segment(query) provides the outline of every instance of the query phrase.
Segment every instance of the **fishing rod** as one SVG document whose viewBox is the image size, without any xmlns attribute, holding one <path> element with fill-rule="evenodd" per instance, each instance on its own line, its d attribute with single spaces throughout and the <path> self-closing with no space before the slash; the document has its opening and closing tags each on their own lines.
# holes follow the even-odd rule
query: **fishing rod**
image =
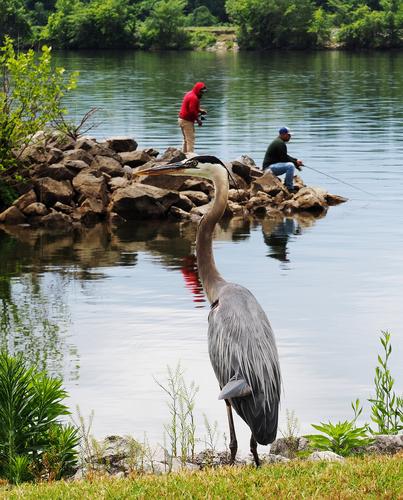
<svg viewBox="0 0 403 500">
<path fill-rule="evenodd" d="M 339 182 L 349 186 L 366 194 L 373 196 L 375 196 L 374 194 L 364 190 L 347 182 L 340 179 L 331 175 L 326 173 L 307 165 L 303 164 L 302 166 L 304 167 L 312 170 L 326 176 Z"/>
</svg>

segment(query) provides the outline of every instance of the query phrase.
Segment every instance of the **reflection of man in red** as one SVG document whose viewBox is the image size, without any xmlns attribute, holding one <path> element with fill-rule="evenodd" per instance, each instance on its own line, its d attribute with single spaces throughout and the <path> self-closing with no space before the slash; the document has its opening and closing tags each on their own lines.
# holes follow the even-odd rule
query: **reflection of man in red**
<svg viewBox="0 0 403 500">
<path fill-rule="evenodd" d="M 204 294 L 202 286 L 198 274 L 196 260 L 196 255 L 190 255 L 183 258 L 183 262 L 181 267 L 181 271 L 183 275 L 185 282 L 186 287 L 190 290 L 193 296 L 193 301 L 197 303 L 205 302 Z"/>
</svg>

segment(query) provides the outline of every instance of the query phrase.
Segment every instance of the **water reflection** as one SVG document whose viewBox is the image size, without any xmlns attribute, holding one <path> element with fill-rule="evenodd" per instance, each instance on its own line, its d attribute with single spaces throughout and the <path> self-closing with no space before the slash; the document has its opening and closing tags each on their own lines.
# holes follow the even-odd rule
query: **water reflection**
<svg viewBox="0 0 403 500">
<path fill-rule="evenodd" d="M 279 260 L 283 268 L 287 269 L 287 264 L 291 261 L 289 251 L 288 245 L 290 241 L 303 234 L 304 230 L 314 225 L 317 219 L 326 216 L 323 214 L 313 215 L 309 213 L 301 213 L 291 217 L 266 218 L 261 221 L 261 225 L 264 243 L 269 247 L 268 257 Z"/>
</svg>

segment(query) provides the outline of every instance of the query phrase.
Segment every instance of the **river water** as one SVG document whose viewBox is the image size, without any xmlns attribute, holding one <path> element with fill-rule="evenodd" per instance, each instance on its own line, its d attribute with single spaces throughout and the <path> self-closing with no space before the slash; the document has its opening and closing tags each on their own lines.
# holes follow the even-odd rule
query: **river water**
<svg viewBox="0 0 403 500">
<path fill-rule="evenodd" d="M 391 330 L 393 349 L 391 367 L 398 393 L 403 388 L 403 226 L 402 222 L 403 92 L 403 53 L 346 53 L 338 52 L 245 54 L 179 53 L 79 53 L 57 53 L 57 62 L 70 70 L 80 70 L 79 86 L 66 103 L 76 119 L 93 106 L 99 107 L 98 126 L 89 133 L 99 139 L 115 135 L 133 135 L 141 146 L 161 150 L 181 143 L 176 117 L 182 96 L 197 80 L 205 81 L 209 89 L 203 103 L 209 112 L 205 125 L 197 130 L 197 151 L 230 160 L 247 153 L 260 165 L 267 145 L 282 124 L 295 131 L 288 151 L 306 164 L 368 191 L 368 195 L 307 168 L 301 173 L 305 182 L 350 198 L 347 203 L 330 209 L 326 216 L 318 219 L 306 216 L 275 221 L 236 220 L 223 222 L 217 230 L 214 248 L 218 267 L 225 278 L 248 287 L 260 301 L 273 326 L 278 344 L 284 387 L 279 427 L 285 428 L 287 411 L 294 411 L 303 433 L 311 431 L 310 423 L 351 418 L 350 402 L 358 397 L 364 403 L 364 414 L 368 419 L 369 405 L 365 400 L 373 394 L 373 379 L 381 330 Z M 93 431 L 96 436 L 130 433 L 142 439 L 145 431 L 151 443 L 162 442 L 163 426 L 169 419 L 166 397 L 155 380 L 165 383 L 167 365 L 173 368 L 180 362 L 187 381 L 199 386 L 195 409 L 200 440 L 205 434 L 203 414 L 228 435 L 224 404 L 217 400 L 218 388 L 207 354 L 207 317 L 209 309 L 197 279 L 194 258 L 195 227 L 190 223 L 139 222 L 112 231 L 104 226 L 72 234 L 52 234 L 22 228 L 0 231 L 2 320 L 2 341 L 64 378 L 73 410 L 77 404 L 85 417 L 94 411 Z M 240 448 L 248 448 L 248 430 L 238 418 Z"/>
</svg>

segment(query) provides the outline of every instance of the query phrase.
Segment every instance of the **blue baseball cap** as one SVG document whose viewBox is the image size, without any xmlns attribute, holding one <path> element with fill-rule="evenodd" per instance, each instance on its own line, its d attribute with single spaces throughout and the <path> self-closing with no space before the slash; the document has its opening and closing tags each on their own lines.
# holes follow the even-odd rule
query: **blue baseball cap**
<svg viewBox="0 0 403 500">
<path fill-rule="evenodd" d="M 290 134 L 291 136 L 291 130 L 287 127 L 284 126 L 279 129 L 279 135 L 286 134 Z"/>
</svg>

